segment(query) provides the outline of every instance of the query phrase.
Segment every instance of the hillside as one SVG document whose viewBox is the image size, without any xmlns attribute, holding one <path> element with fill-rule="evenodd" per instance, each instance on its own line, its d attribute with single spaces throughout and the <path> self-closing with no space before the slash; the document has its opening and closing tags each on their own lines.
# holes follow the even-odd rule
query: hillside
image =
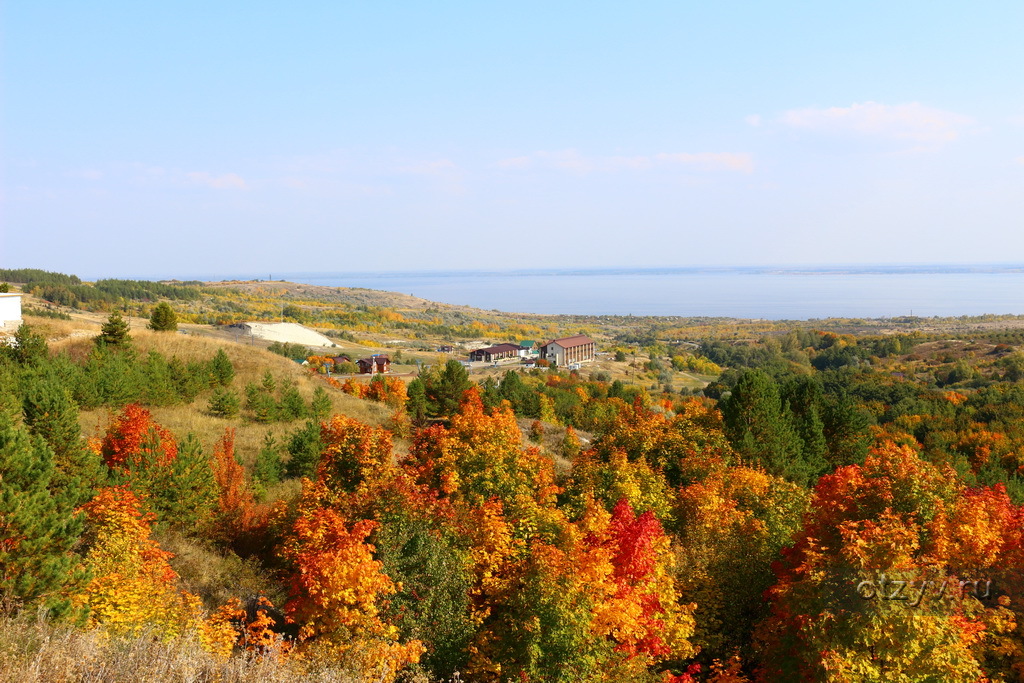
<svg viewBox="0 0 1024 683">
<path fill-rule="evenodd" d="M 621 681 L 628 683 L 712 683 L 814 679 L 821 670 L 881 671 L 877 680 L 1010 680 L 1024 665 L 1024 590 L 1018 568 L 1024 560 L 1024 334 L 1014 320 L 748 321 L 705 319 L 510 319 L 501 314 L 354 305 L 295 284 L 264 290 L 126 282 L 80 284 L 67 280 L 76 306 L 54 304 L 56 284 L 30 286 L 24 325 L 0 351 L 0 621 L 0 660 L 15 680 L 131 679 L 126 666 L 163 678 L 377 681 Z M 517 358 L 464 366 L 466 344 L 515 339 L 525 330 L 580 331 L 596 338 L 597 356 L 576 367 L 527 367 Z M 218 315 L 271 322 L 275 313 L 328 334 L 330 354 L 387 353 L 391 372 L 367 378 L 316 348 L 237 336 L 237 327 L 200 321 Z M 914 584 L 931 628 L 921 629 L 917 607 L 884 598 L 894 580 Z M 144 316 L 159 300 L 184 317 L 177 330 L 151 331 Z M 62 657 L 54 638 L 85 659 Z M 433 351 L 441 341 L 456 342 L 454 354 Z"/>
</svg>

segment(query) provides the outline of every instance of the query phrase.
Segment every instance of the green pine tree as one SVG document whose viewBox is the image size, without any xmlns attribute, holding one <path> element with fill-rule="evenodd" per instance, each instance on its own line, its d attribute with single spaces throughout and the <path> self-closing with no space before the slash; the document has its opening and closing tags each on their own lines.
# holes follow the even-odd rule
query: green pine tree
<svg viewBox="0 0 1024 683">
<path fill-rule="evenodd" d="M 240 399 L 234 392 L 227 388 L 220 387 L 215 390 L 208 403 L 207 409 L 212 415 L 223 418 L 232 418 L 237 417 L 240 411 Z"/>
<path fill-rule="evenodd" d="M 0 415 L 0 599 L 15 604 L 42 604 L 58 615 L 68 613 L 72 607 L 66 596 L 87 579 L 73 550 L 82 532 L 83 521 L 70 502 L 55 495 L 50 488 L 55 473 L 53 452 L 41 437 L 33 436 L 24 428 L 16 426 L 5 416 Z"/>
<path fill-rule="evenodd" d="M 310 407 L 310 414 L 313 419 L 318 420 L 325 420 L 330 414 L 333 405 L 329 395 L 323 387 L 317 386 L 314 392 Z"/>
<path fill-rule="evenodd" d="M 749 462 L 761 465 L 771 474 L 783 476 L 803 485 L 810 484 L 814 474 L 809 472 L 803 457 L 803 445 L 794 429 L 792 413 L 782 402 L 777 383 L 762 370 L 748 370 L 741 375 L 729 398 L 722 407 L 723 420 L 726 434 L 739 454 Z"/>
<path fill-rule="evenodd" d="M 205 456 L 199 440 L 191 433 L 178 445 L 177 454 L 168 464 L 158 434 L 152 432 L 137 457 L 132 459 L 129 467 L 112 474 L 113 483 L 126 485 L 143 498 L 157 518 L 158 524 L 188 533 L 201 532 L 205 524 L 210 519 L 218 498 L 217 488 L 209 458 Z"/>
<path fill-rule="evenodd" d="M 269 433 L 264 436 L 263 444 L 255 459 L 252 477 L 256 492 L 261 497 L 265 496 L 267 489 L 280 482 L 284 472 L 284 466 L 276 439 L 273 434 Z"/>
<path fill-rule="evenodd" d="M 17 363 L 24 366 L 34 366 L 44 363 L 49 355 L 48 347 L 45 337 L 35 331 L 30 325 L 22 324 L 15 333 L 13 345 L 0 347 L 6 355 Z"/>
<path fill-rule="evenodd" d="M 293 384 L 282 388 L 281 396 L 278 406 L 278 419 L 289 421 L 303 418 L 307 416 L 308 411 L 308 407 L 298 390 Z"/>
<path fill-rule="evenodd" d="M 408 401 L 407 399 L 406 408 L 412 420 L 416 425 L 421 426 L 426 422 L 428 410 L 428 403 L 426 393 L 426 387 L 424 381 L 417 377 L 408 384 L 407 389 Z"/>
<path fill-rule="evenodd" d="M 462 399 L 463 393 L 471 387 L 472 383 L 465 368 L 459 361 L 452 359 L 447 362 L 436 376 L 428 373 L 426 384 L 426 392 L 432 414 L 441 417 L 449 417 L 457 413 Z"/>
<path fill-rule="evenodd" d="M 148 325 L 149 329 L 156 331 L 176 331 L 178 328 L 178 321 L 177 314 L 169 304 L 165 302 L 159 302 L 153 310 L 150 317 L 150 321 Z"/>
<path fill-rule="evenodd" d="M 278 415 L 278 404 L 271 395 L 260 386 L 253 383 L 248 383 L 245 388 L 246 398 L 245 408 L 252 413 L 252 419 L 257 422 L 263 423 L 267 423 L 275 421 Z"/>
<path fill-rule="evenodd" d="M 81 505 L 93 497 L 96 489 L 105 481 L 106 472 L 100 456 L 87 447 L 82 438 L 79 422 L 79 410 L 68 391 L 55 380 L 38 377 L 28 385 L 23 397 L 23 412 L 25 424 L 31 433 L 45 441 L 53 453 L 54 471 L 50 488 L 58 495 L 67 500 L 73 508 Z"/>
<path fill-rule="evenodd" d="M 95 343 L 100 347 L 113 350 L 124 350 L 129 348 L 131 344 L 131 338 L 129 332 L 129 324 L 124 319 L 119 311 L 115 310 L 109 316 L 107 322 L 102 325 L 100 334 L 95 339 Z"/>
<path fill-rule="evenodd" d="M 210 362 L 209 370 L 215 381 L 222 386 L 229 386 L 234 379 L 235 373 L 233 365 L 223 349 L 219 349 L 217 353 Z"/>
<path fill-rule="evenodd" d="M 320 460 L 323 446 L 319 423 L 310 420 L 289 435 L 287 449 L 291 456 L 284 470 L 289 478 L 312 477 L 315 473 Z"/>
<path fill-rule="evenodd" d="M 146 404 L 154 406 L 163 406 L 176 404 L 179 399 L 170 365 L 162 354 L 151 350 L 147 355 L 139 373 L 141 388 Z"/>
</svg>

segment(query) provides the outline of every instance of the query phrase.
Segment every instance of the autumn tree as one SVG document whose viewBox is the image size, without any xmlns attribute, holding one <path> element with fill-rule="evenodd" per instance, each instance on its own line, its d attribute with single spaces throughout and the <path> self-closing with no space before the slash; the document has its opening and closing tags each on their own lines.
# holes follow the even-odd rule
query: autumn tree
<svg viewBox="0 0 1024 683">
<path fill-rule="evenodd" d="M 1010 505 L 1003 491 L 976 492 L 965 489 L 954 472 L 925 463 L 911 447 L 883 443 L 859 466 L 847 466 L 823 477 L 816 487 L 812 507 L 795 542 L 776 567 L 777 583 L 769 590 L 770 615 L 758 628 L 762 680 L 918 680 L 975 681 L 985 677 L 985 653 L 995 646 L 1006 655 L 1005 638 L 1015 627 L 1014 614 L 1005 607 L 1019 599 L 1016 594 L 1001 602 L 984 603 L 959 581 L 990 577 L 992 569 L 1020 562 L 1021 511 Z"/>
<path fill-rule="evenodd" d="M 386 597 L 395 593 L 398 587 L 382 570 L 382 566 L 373 556 L 374 548 L 365 541 L 375 526 L 373 522 L 364 520 L 350 523 L 336 510 L 311 508 L 303 511 L 295 522 L 284 552 L 295 568 L 291 584 L 291 598 L 286 606 L 288 618 L 300 625 L 299 635 L 304 656 L 314 661 L 335 662 L 378 680 L 393 680 L 402 668 L 419 660 L 424 649 L 419 641 L 399 642 L 397 628 L 381 620 L 381 603 Z"/>
<path fill-rule="evenodd" d="M 472 648 L 474 655 L 467 670 L 475 680 L 498 681 L 510 676 L 524 680 L 571 681 L 622 681 L 645 680 L 662 663 L 689 659 L 697 651 L 688 640 L 693 630 L 692 605 L 682 605 L 672 577 L 672 558 L 668 538 L 651 512 L 637 516 L 624 500 L 610 514 L 601 507 L 590 508 L 578 525 L 567 525 L 559 542 L 532 541 L 524 557 L 503 569 L 504 579 L 487 581 L 482 588 L 489 599 L 490 608 L 481 614 L 482 626 Z"/>
<path fill-rule="evenodd" d="M 770 567 L 799 528 L 810 498 L 806 490 L 779 477 L 774 477 L 756 469 L 719 462 L 710 467 L 706 477 L 681 487 L 674 498 L 670 528 L 675 532 L 678 587 L 685 599 L 696 603 L 694 642 L 701 647 L 701 660 L 709 662 L 716 658 L 725 660 L 739 650 L 748 661 L 751 655 L 751 635 L 754 624 L 766 616 L 768 610 L 761 595 L 776 581 Z"/>
<path fill-rule="evenodd" d="M 316 472 L 317 480 L 336 492 L 351 492 L 372 487 L 377 482 L 388 479 L 393 474 L 391 433 L 384 429 L 375 428 L 343 415 L 337 415 L 321 426 L 321 453 Z"/>
<path fill-rule="evenodd" d="M 123 487 L 104 488 L 84 508 L 87 520 L 85 540 L 88 549 L 84 559 L 84 567 L 92 574 L 92 580 L 76 599 L 89 609 L 89 622 L 117 634 L 136 634 L 148 626 L 158 627 L 160 636 L 169 638 L 198 623 L 200 615 L 199 598 L 178 589 L 178 577 L 168 562 L 171 555 L 150 538 L 152 515 L 145 512 L 139 498 Z"/>
<path fill-rule="evenodd" d="M 230 540 L 238 541 L 262 525 L 265 513 L 257 508 L 253 494 L 247 482 L 245 470 L 235 457 L 235 429 L 227 428 L 215 446 L 211 460 L 211 468 L 217 491 L 217 518 L 214 525 L 220 535 Z"/>
<path fill-rule="evenodd" d="M 540 455 L 535 448 L 523 449 L 521 433 L 514 415 L 507 406 L 494 411 L 491 415 L 486 414 L 477 389 L 467 390 L 458 413 L 452 416 L 448 427 L 436 425 L 418 432 L 410 451 L 409 464 L 421 483 L 467 505 L 478 507 L 493 496 L 500 499 L 510 514 L 520 519 L 524 529 L 538 524 L 541 529 L 557 523 L 561 516 L 555 507 L 557 491 L 552 461 Z"/>
</svg>

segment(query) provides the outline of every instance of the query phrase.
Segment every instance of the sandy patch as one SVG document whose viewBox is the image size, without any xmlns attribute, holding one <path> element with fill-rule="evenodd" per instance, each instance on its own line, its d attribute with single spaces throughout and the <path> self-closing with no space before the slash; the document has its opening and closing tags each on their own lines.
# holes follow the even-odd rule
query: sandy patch
<svg viewBox="0 0 1024 683">
<path fill-rule="evenodd" d="M 324 335 L 296 323 L 261 323 L 251 322 L 239 324 L 245 333 L 267 341 L 298 344 L 307 346 L 328 347 L 336 346 L 335 342 Z"/>
</svg>

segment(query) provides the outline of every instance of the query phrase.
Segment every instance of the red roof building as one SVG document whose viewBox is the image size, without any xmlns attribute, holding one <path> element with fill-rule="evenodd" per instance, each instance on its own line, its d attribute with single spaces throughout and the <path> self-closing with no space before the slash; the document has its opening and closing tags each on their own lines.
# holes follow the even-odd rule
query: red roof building
<svg viewBox="0 0 1024 683">
<path fill-rule="evenodd" d="M 518 357 L 520 348 L 518 344 L 505 343 L 472 351 L 469 355 L 471 361 L 482 361 L 491 362 L 507 358 L 513 358 Z"/>
</svg>

